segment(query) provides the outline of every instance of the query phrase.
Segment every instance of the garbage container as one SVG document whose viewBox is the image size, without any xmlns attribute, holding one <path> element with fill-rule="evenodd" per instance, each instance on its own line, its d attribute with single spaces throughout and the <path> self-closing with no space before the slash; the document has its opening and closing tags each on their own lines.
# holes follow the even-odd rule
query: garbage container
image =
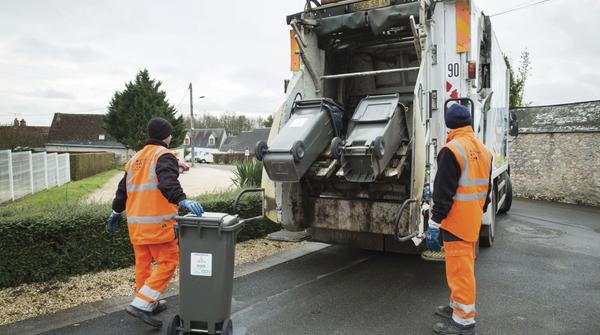
<svg viewBox="0 0 600 335">
<path fill-rule="evenodd" d="M 343 133 L 343 108 L 332 100 L 327 98 L 322 99 L 298 101 L 294 102 L 292 109 L 292 114 L 290 118 L 269 146 L 263 141 L 258 142 L 255 149 L 257 159 L 263 161 L 265 170 L 271 180 L 281 182 L 298 182 L 304 175 L 319 156 L 326 149 L 333 138 Z"/>
<path fill-rule="evenodd" d="M 238 212 L 239 202 L 243 194 L 254 192 L 263 192 L 263 215 L 247 219 L 240 219 L 238 215 L 207 212 L 200 217 L 192 216 L 177 216 L 175 228 L 179 243 L 180 255 L 179 275 L 180 288 L 179 286 L 180 313 L 172 318 L 167 330 L 167 335 L 201 333 L 231 335 L 233 326 L 230 318 L 234 268 L 236 238 L 246 222 L 252 220 L 264 217 L 264 189 L 246 189 L 239 194 L 234 203 L 234 212 Z"/>
</svg>

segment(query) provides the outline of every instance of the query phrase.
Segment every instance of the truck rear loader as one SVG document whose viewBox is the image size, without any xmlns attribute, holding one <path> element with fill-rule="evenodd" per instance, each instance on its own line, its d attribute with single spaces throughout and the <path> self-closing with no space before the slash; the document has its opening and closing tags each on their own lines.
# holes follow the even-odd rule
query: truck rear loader
<svg viewBox="0 0 600 335">
<path fill-rule="evenodd" d="M 437 172 L 436 155 L 445 143 L 448 131 L 444 121 L 444 114 L 450 104 L 463 104 L 471 110 L 475 134 L 493 154 L 491 205 L 484 216 L 480 236 L 480 245 L 492 246 L 494 239 L 496 213 L 510 209 L 512 197 L 508 156 L 509 110 L 509 73 L 489 18 L 470 0 L 441 1 L 421 0 L 318 1 L 308 0 L 303 11 L 286 17 L 290 28 L 292 78 L 286 87 L 286 100 L 276 114 L 268 142 L 257 142 L 256 157 L 264 162 L 263 185 L 267 191 L 267 215 L 291 231 L 309 230 L 314 241 L 345 244 L 372 250 L 406 252 L 422 244 L 432 203 L 433 181 Z"/>
</svg>

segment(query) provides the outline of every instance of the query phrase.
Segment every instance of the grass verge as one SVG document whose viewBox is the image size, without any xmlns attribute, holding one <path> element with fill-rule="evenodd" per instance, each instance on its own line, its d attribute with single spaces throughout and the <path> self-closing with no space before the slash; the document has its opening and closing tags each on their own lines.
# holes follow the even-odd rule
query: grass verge
<svg viewBox="0 0 600 335">
<path fill-rule="evenodd" d="M 107 181 L 122 170 L 113 169 L 82 180 L 70 182 L 64 185 L 45 190 L 22 198 L 11 203 L 7 203 L 0 206 L 0 216 L 10 216 L 12 213 L 25 211 L 30 212 L 52 207 L 69 205 L 80 201 L 88 195 L 105 185 Z"/>
</svg>

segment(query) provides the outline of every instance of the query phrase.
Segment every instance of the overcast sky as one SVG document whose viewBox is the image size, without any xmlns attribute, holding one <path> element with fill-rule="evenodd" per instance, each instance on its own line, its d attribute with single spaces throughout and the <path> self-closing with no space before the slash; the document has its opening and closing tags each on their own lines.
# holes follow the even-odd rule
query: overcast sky
<svg viewBox="0 0 600 335">
<path fill-rule="evenodd" d="M 189 113 L 189 98 L 185 95 L 189 82 L 193 83 L 195 96 L 205 95 L 205 99 L 194 101 L 195 113 L 231 111 L 251 115 L 266 115 L 272 113 L 283 100 L 283 80 L 289 77 L 289 35 L 284 16 L 302 10 L 304 0 L 248 1 L 244 0 L 210 1 L 206 0 L 184 1 L 99 0 L 67 1 L 0 0 L 0 123 L 12 122 L 15 117 L 27 119 L 29 125 L 49 125 L 54 113 L 104 113 L 115 90 L 123 90 L 125 82 L 132 80 L 139 69 L 147 68 L 153 77 L 161 80 L 171 102 L 183 113 Z M 531 52 L 532 69 L 525 96 L 526 100 L 538 105 L 600 99 L 600 0 L 552 0 L 540 5 L 492 18 L 494 27 L 504 52 L 516 62 L 521 51 L 526 48 Z M 534 0 L 479 0 L 479 5 L 486 13 L 491 14 Z"/>
</svg>

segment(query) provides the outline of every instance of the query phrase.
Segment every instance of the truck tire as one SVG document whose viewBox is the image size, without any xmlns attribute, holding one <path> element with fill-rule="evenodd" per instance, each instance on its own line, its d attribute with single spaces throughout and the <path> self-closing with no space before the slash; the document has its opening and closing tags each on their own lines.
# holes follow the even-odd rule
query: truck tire
<svg viewBox="0 0 600 335">
<path fill-rule="evenodd" d="M 512 205 L 512 200 L 513 196 L 512 185 L 510 178 L 510 175 L 506 172 L 504 172 L 505 188 L 506 188 L 505 193 L 506 196 L 503 204 L 499 211 L 499 213 L 503 214 L 509 211 Z"/>
<path fill-rule="evenodd" d="M 496 194 L 495 190 L 492 190 L 491 195 L 492 198 L 487 210 L 491 212 L 491 221 L 490 225 L 482 225 L 480 232 L 479 245 L 483 247 L 490 247 L 493 245 L 495 236 L 496 214 L 497 210 L 497 205 Z"/>
</svg>

